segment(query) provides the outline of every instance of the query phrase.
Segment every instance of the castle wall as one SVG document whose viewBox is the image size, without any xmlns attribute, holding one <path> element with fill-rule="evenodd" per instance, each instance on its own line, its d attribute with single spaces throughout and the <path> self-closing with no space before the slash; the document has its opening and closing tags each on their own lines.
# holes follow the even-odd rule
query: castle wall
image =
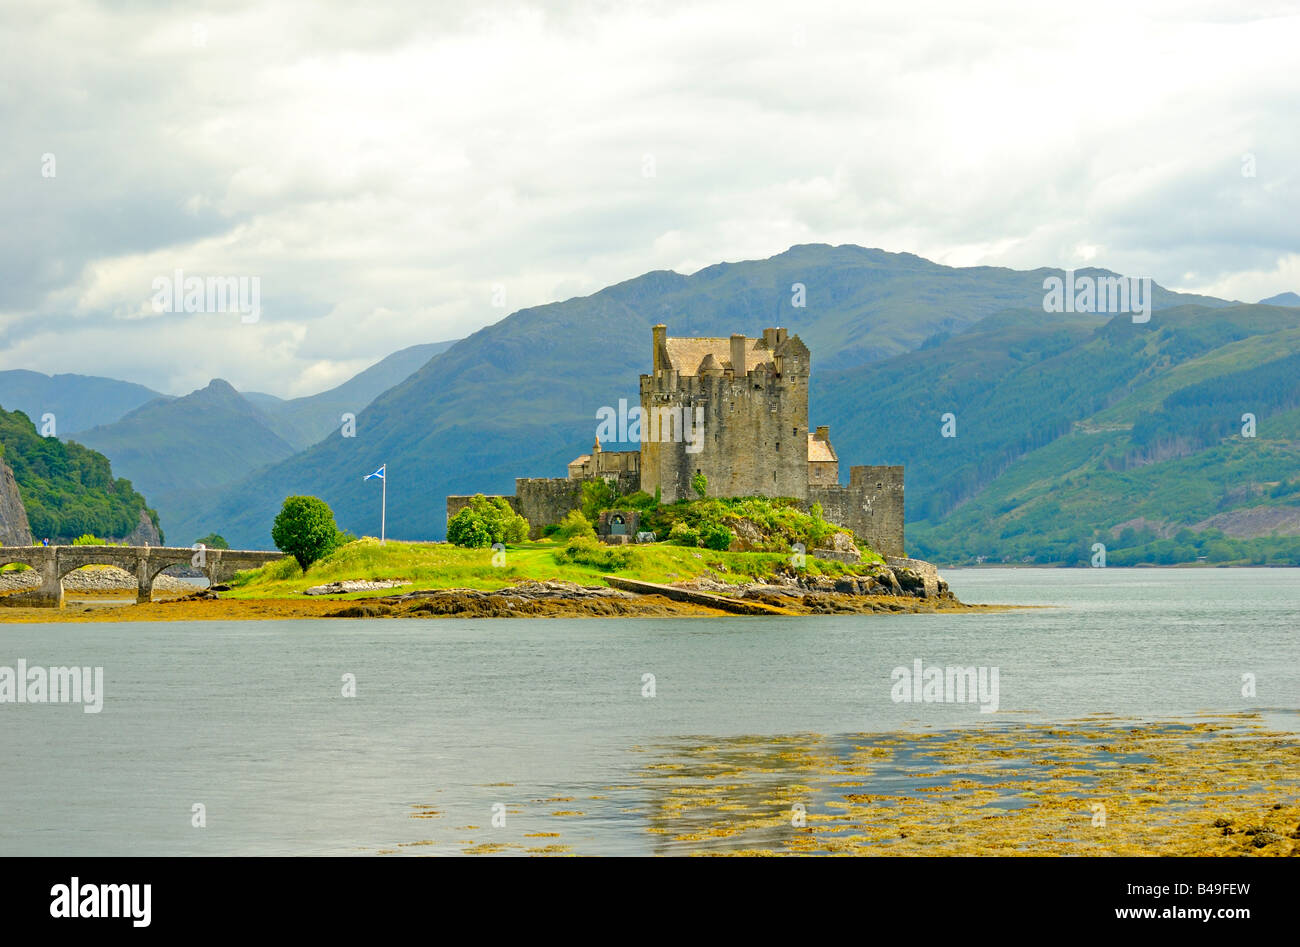
<svg viewBox="0 0 1300 947">
<path fill-rule="evenodd" d="M 852 466 L 849 485 L 809 486 L 807 504 L 820 503 L 827 521 L 851 529 L 860 542 L 882 556 L 904 557 L 904 468 L 900 466 Z"/>
<path fill-rule="evenodd" d="M 570 511 L 582 508 L 582 480 L 567 478 L 516 478 L 516 495 L 503 497 L 515 512 L 527 519 L 530 525 L 530 538 L 540 538 L 544 527 L 561 522 Z M 620 495 L 634 492 L 640 488 L 639 473 L 626 471 L 616 476 L 611 475 L 602 479 L 616 480 Z M 455 495 L 446 497 L 446 513 L 448 522 L 462 509 L 470 505 L 474 495 Z"/>
<path fill-rule="evenodd" d="M 511 505 L 530 523 L 530 538 L 539 538 L 545 526 L 559 523 L 570 511 L 581 508 L 583 481 L 564 478 L 516 478 L 516 503 Z"/>
<path fill-rule="evenodd" d="M 794 358 L 782 373 L 756 369 L 737 379 L 727 372 L 714 375 L 682 375 L 670 370 L 641 377 L 642 436 L 641 447 L 641 488 L 651 493 L 659 486 L 664 503 L 694 496 L 689 480 L 698 471 L 707 477 L 710 496 L 764 495 L 806 498 L 808 489 L 808 396 L 806 359 Z M 686 411 L 694 424 L 703 416 L 703 440 L 699 453 L 687 451 L 690 446 L 675 426 L 651 421 L 666 412 Z"/>
</svg>

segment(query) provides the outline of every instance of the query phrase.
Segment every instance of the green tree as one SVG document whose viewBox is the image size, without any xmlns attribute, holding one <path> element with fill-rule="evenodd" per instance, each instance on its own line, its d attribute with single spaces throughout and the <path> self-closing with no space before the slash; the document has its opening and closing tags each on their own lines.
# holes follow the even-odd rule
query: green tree
<svg viewBox="0 0 1300 947">
<path fill-rule="evenodd" d="M 472 508 L 467 506 L 456 513 L 448 522 L 447 535 L 448 541 L 455 545 L 468 548 L 486 548 L 492 544 L 492 534 L 484 516 Z"/>
<path fill-rule="evenodd" d="M 514 510 L 503 497 L 488 497 L 478 494 L 448 522 L 447 539 L 453 544 L 470 548 L 482 548 L 497 543 L 519 543 L 527 539 L 530 529 L 528 521 Z"/>
<path fill-rule="evenodd" d="M 596 534 L 591 522 L 578 510 L 572 510 L 565 517 L 556 531 L 557 535 L 564 539 L 583 537 L 595 540 Z"/>
<path fill-rule="evenodd" d="M 339 533 L 332 510 L 324 501 L 312 496 L 295 495 L 287 498 L 274 522 L 271 533 L 273 541 L 278 549 L 295 558 L 304 572 L 315 562 L 329 555 L 337 546 Z"/>
<path fill-rule="evenodd" d="M 691 486 L 698 496 L 703 499 L 707 496 L 707 477 L 698 471 L 691 479 Z"/>
<path fill-rule="evenodd" d="M 601 512 L 612 508 L 618 498 L 616 485 L 613 481 L 603 478 L 596 478 L 582 483 L 582 496 L 581 511 L 588 521 L 595 521 Z"/>
<path fill-rule="evenodd" d="M 209 549 L 229 549 L 230 547 L 227 541 L 219 534 L 212 532 L 196 540 L 194 544 L 200 544 Z"/>
</svg>

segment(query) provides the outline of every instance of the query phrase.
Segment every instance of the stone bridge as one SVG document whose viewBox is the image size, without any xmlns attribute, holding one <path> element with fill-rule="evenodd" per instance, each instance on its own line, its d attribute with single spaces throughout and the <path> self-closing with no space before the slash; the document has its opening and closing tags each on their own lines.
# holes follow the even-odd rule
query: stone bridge
<svg viewBox="0 0 1300 947">
<path fill-rule="evenodd" d="M 30 546 L 0 547 L 0 566 L 12 563 L 22 563 L 39 572 L 42 580 L 39 588 L 4 597 L 4 603 L 61 608 L 64 599 L 63 578 L 69 573 L 86 565 L 111 565 L 134 574 L 137 580 L 137 603 L 150 602 L 155 577 L 166 568 L 176 566 L 201 570 L 213 585 L 227 581 L 238 571 L 256 568 L 285 557 L 281 552 L 174 547 L 152 547 L 75 545 L 71 546 Z"/>
</svg>

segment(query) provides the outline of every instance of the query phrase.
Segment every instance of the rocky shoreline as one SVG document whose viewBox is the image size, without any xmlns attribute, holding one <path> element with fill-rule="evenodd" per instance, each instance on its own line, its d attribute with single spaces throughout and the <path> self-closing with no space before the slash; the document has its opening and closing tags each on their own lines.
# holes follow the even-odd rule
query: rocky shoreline
<svg viewBox="0 0 1300 947">
<path fill-rule="evenodd" d="M 609 582 L 623 587 L 587 586 L 561 581 L 526 581 L 494 592 L 461 588 L 416 591 L 349 602 L 327 617 L 355 618 L 378 617 L 566 617 L 757 614 L 794 615 L 913 613 L 945 611 L 992 610 L 999 606 L 966 605 L 957 599 L 930 564 L 910 560 L 880 567 L 869 575 L 835 577 L 802 575 L 781 576 L 770 582 L 729 582 L 717 575 L 663 586 L 608 577 Z"/>
<path fill-rule="evenodd" d="M 565 581 L 526 581 L 491 591 L 466 588 L 421 589 L 340 601 L 331 597 L 409 584 L 396 581 L 344 580 L 280 598 L 251 599 L 226 597 L 224 587 L 204 590 L 167 575 L 155 580 L 156 601 L 124 607 L 75 606 L 57 610 L 14 606 L 0 610 L 0 621 L 82 621 L 263 620 L 334 618 L 471 618 L 726 617 L 739 614 L 787 616 L 1001 611 L 1012 606 L 964 604 L 954 596 L 932 565 L 914 560 L 896 560 L 862 575 L 833 577 L 798 574 L 775 577 L 767 582 L 731 580 L 717 573 L 668 585 L 608 576 L 609 585 L 582 585 Z M 107 568 L 74 572 L 64 579 L 68 593 L 109 598 L 135 593 L 135 578 L 122 570 Z M 34 572 L 0 574 L 0 594 L 28 588 L 37 580 Z"/>
</svg>

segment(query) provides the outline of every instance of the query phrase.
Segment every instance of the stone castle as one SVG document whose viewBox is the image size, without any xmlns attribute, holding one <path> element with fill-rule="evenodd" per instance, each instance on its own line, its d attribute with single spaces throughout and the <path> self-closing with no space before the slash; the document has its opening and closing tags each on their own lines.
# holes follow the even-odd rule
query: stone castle
<svg viewBox="0 0 1300 947">
<path fill-rule="evenodd" d="M 852 466 L 847 486 L 839 483 L 839 462 L 826 426 L 809 427 L 808 394 L 810 351 L 800 338 L 781 328 L 765 328 L 761 337 L 672 338 L 662 323 L 652 329 L 651 373 L 640 375 L 640 406 L 630 424 L 619 418 L 618 440 L 640 440 L 639 451 L 605 451 L 597 437 L 591 452 L 571 461 L 566 478 L 518 478 L 515 496 L 505 498 L 533 527 L 534 535 L 581 505 L 581 483 L 598 477 L 616 481 L 621 494 L 643 489 L 667 502 L 694 496 L 690 481 L 696 473 L 706 476 L 710 496 L 796 497 L 806 507 L 820 503 L 826 520 L 851 529 L 862 543 L 884 556 L 904 557 L 903 472 L 902 466 Z M 468 496 L 447 497 L 448 519 L 469 502 Z"/>
</svg>

